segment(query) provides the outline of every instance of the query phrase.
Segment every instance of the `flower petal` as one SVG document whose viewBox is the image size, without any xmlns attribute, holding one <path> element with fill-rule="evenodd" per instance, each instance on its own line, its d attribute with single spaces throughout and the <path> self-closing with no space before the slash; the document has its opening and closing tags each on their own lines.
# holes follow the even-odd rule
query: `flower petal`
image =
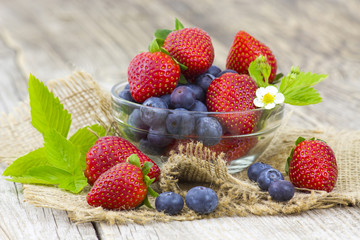
<svg viewBox="0 0 360 240">
<path fill-rule="evenodd" d="M 283 103 L 285 100 L 285 98 L 283 94 L 279 92 L 279 93 L 276 94 L 274 99 L 274 103 L 279 104 Z"/>
<path fill-rule="evenodd" d="M 263 108 L 267 109 L 271 109 L 275 107 L 275 103 L 270 103 L 264 106 L 266 107 Z"/>
<path fill-rule="evenodd" d="M 266 87 L 266 92 L 272 95 L 276 95 L 278 93 L 278 89 L 274 86 L 270 86 Z"/>
<path fill-rule="evenodd" d="M 263 87 L 261 87 L 257 89 L 256 92 L 256 97 L 260 98 L 264 98 L 263 97 L 267 92 L 265 88 Z"/>
<path fill-rule="evenodd" d="M 254 105 L 257 107 L 264 107 L 265 104 L 258 98 L 255 98 L 254 101 Z"/>
</svg>

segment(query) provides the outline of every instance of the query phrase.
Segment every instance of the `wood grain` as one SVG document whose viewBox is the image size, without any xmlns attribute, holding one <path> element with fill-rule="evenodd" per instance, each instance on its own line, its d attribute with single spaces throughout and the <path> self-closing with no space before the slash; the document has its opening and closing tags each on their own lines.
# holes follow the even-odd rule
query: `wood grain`
<svg viewBox="0 0 360 240">
<path fill-rule="evenodd" d="M 229 47 L 237 31 L 245 30 L 268 45 L 273 51 L 278 61 L 279 72 L 287 73 L 292 65 L 298 65 L 302 70 L 329 74 L 329 78 L 317 87 L 324 99 L 322 104 L 304 107 L 288 107 L 288 111 L 295 111 L 287 124 L 308 128 L 316 128 L 320 126 L 329 126 L 339 129 L 360 130 L 360 14 L 360 2 L 356 0 L 318 0 L 274 0 L 264 1 L 226 0 L 180 1 L 162 0 L 154 1 L 146 0 L 98 1 L 94 0 L 54 1 L 38 0 L 0 0 L 0 112 L 10 113 L 19 102 L 27 98 L 27 79 L 30 72 L 44 81 L 69 75 L 75 70 L 83 70 L 88 72 L 107 89 L 117 82 L 126 80 L 127 65 L 135 54 L 146 49 L 151 40 L 155 29 L 173 27 L 174 18 L 178 17 L 185 25 L 201 27 L 211 35 L 215 48 L 215 64 L 223 68 Z M 213 219 L 189 222 L 156 223 L 144 226 L 133 224 L 125 226 L 109 225 L 105 223 L 73 224 L 68 220 L 66 212 L 34 207 L 22 201 L 21 185 L 1 180 L 0 185 L 0 239 L 7 239 L 203 239 L 258 239 L 275 237 L 279 239 L 359 239 L 358 226 L 360 222 L 360 208 L 340 208 L 311 211 L 296 216 L 280 216 Z M 338 220 L 333 222 L 333 215 L 338 216 Z M 7 166 L 1 165 L 1 172 Z"/>
</svg>

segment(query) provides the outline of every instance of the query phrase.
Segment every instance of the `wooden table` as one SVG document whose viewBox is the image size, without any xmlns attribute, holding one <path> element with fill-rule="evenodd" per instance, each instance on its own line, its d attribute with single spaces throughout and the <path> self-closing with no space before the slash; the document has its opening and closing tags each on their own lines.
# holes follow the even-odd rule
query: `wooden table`
<svg viewBox="0 0 360 240">
<path fill-rule="evenodd" d="M 317 87 L 325 100 L 321 104 L 295 108 L 289 123 L 300 127 L 315 129 L 320 126 L 331 126 L 337 129 L 360 130 L 360 2 L 356 0 L 318 0 L 244 1 L 228 0 L 180 1 L 162 0 L 158 1 L 142 0 L 101 1 L 23 0 L 0 0 L 0 112 L 10 113 L 17 103 L 27 98 L 27 80 L 30 72 L 43 81 L 67 76 L 77 69 L 89 72 L 104 88 L 109 89 L 114 83 L 125 80 L 127 66 L 134 55 L 146 49 L 156 28 L 172 28 L 176 16 L 186 25 L 201 27 L 211 35 L 215 48 L 215 63 L 223 68 L 228 50 L 236 32 L 242 28 L 267 44 L 274 52 L 278 61 L 279 71 L 287 73 L 292 65 L 299 65 L 303 70 L 329 74 L 329 78 Z M 360 209 L 340 207 L 324 210 L 316 210 L 293 216 L 237 217 L 185 222 L 157 223 L 143 226 L 134 224 L 122 226 L 99 223 L 75 224 L 69 221 L 66 212 L 44 208 L 38 208 L 23 202 L 22 185 L 0 180 L 0 239 L 273 239 L 359 239 Z M 6 167 L 1 164 L 1 172 Z"/>
</svg>

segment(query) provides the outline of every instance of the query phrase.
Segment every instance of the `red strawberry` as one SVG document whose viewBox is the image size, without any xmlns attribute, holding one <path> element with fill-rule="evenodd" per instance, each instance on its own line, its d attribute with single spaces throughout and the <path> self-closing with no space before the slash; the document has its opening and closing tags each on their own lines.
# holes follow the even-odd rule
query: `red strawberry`
<svg viewBox="0 0 360 240">
<path fill-rule="evenodd" d="M 314 139 L 306 140 L 300 136 L 296 142 L 296 147 L 292 151 L 287 161 L 287 167 L 290 180 L 296 187 L 318 190 L 324 190 L 328 192 L 332 191 L 336 182 L 338 174 L 336 159 L 333 151 L 328 144 L 321 140 L 316 140 Z"/>
<path fill-rule="evenodd" d="M 226 63 L 226 68 L 235 70 L 240 74 L 248 74 L 248 70 L 250 63 L 256 59 L 260 55 L 267 56 L 267 61 L 271 68 L 271 73 L 269 77 L 269 83 L 273 82 L 276 74 L 277 68 L 277 63 L 275 57 L 270 49 L 262 43 L 247 33 L 243 31 L 239 31 L 236 35 L 233 42 L 228 55 Z"/>
<path fill-rule="evenodd" d="M 218 119 L 222 124 L 232 135 L 253 133 L 258 116 L 258 113 L 245 111 L 255 109 L 255 106 L 253 102 L 255 97 L 255 93 L 258 87 L 254 81 L 247 75 L 240 75 L 236 73 L 226 73 L 212 81 L 208 88 L 206 96 L 206 104 L 209 111 L 216 112 L 230 112 L 239 111 L 239 113 L 224 114 L 217 116 Z"/>
<path fill-rule="evenodd" d="M 93 184 L 100 175 L 118 163 L 125 162 L 128 157 L 133 154 L 136 154 L 140 159 L 141 166 L 146 162 L 151 162 L 153 165 L 150 171 L 149 176 L 151 178 L 155 178 L 156 182 L 159 178 L 160 174 L 160 170 L 158 166 L 149 158 L 145 155 L 132 144 L 128 141 L 122 138 L 115 136 L 106 136 L 98 139 L 95 143 L 89 150 L 86 156 L 86 167 L 84 173 L 88 180 L 88 184 Z"/>
<path fill-rule="evenodd" d="M 177 30 L 170 33 L 166 36 L 163 48 L 167 50 L 171 56 L 179 62 L 188 68 L 182 73 L 186 78 L 191 79 L 203 73 L 212 65 L 214 58 L 214 50 L 210 36 L 206 32 L 201 29 L 197 28 L 182 28 L 184 29 Z"/>
<path fill-rule="evenodd" d="M 162 52 L 142 52 L 134 57 L 130 63 L 128 67 L 128 81 L 130 86 L 130 90 L 131 94 L 135 101 L 140 103 L 144 102 L 147 98 L 159 96 L 169 94 L 173 91 L 177 84 L 180 76 L 180 68 L 178 64 L 168 55 Z"/>
<path fill-rule="evenodd" d="M 240 158 L 244 156 L 255 146 L 257 142 L 257 138 L 256 137 L 234 138 L 229 137 L 227 139 L 225 134 L 223 139 L 217 144 L 213 146 L 207 147 L 211 150 L 217 153 L 225 152 L 225 160 L 229 162 Z"/>
<path fill-rule="evenodd" d="M 89 205 L 96 207 L 100 206 L 106 209 L 128 210 L 137 207 L 145 201 L 147 201 L 147 195 L 148 191 L 156 197 L 156 193 L 150 190 L 149 186 L 152 182 L 146 174 L 150 166 L 145 166 L 152 163 L 147 162 L 143 169 L 140 168 L 140 160 L 134 155 L 129 158 L 129 162 L 118 163 L 100 176 L 95 182 L 86 198 Z"/>
</svg>

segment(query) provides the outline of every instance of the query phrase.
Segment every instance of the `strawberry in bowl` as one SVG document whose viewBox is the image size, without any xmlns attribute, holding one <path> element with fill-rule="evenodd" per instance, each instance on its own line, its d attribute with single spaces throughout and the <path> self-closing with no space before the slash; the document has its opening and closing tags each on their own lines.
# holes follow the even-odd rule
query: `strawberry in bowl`
<svg viewBox="0 0 360 240">
<path fill-rule="evenodd" d="M 277 74 L 276 59 L 270 48 L 244 31 L 240 31 L 236 34 L 228 55 L 225 70 L 213 64 L 215 56 L 214 49 L 210 35 L 200 28 L 186 28 L 176 18 L 174 30 L 160 29 L 154 33 L 155 38 L 150 45 L 148 51 L 135 56 L 128 67 L 128 80 L 117 84 L 111 89 L 112 101 L 112 112 L 122 136 L 130 141 L 142 152 L 160 166 L 171 150 L 177 150 L 179 145 L 191 142 L 199 142 L 217 154 L 223 153 L 230 173 L 240 172 L 254 162 L 270 143 L 283 118 L 285 104 L 300 105 L 314 104 L 321 101 L 319 94 L 312 86 L 326 78 L 326 75 L 301 72 L 298 67 L 293 67 L 288 75 Z M 161 69 L 158 74 L 154 74 L 154 69 Z"/>
</svg>

